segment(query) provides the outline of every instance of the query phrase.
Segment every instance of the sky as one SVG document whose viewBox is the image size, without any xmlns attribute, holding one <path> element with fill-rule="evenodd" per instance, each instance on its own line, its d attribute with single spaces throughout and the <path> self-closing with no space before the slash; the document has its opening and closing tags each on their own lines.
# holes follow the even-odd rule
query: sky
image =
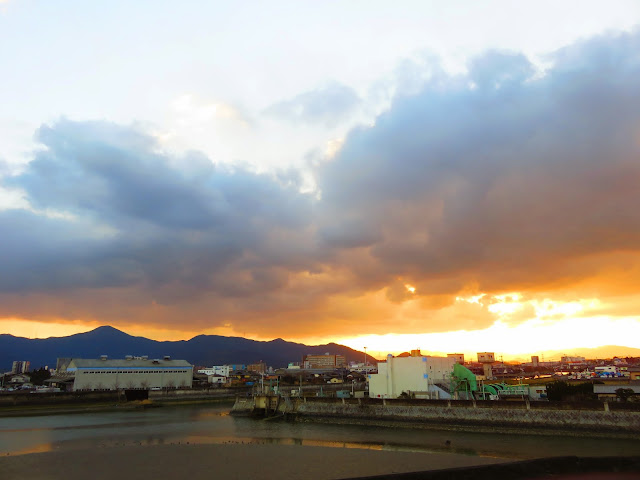
<svg viewBox="0 0 640 480">
<path fill-rule="evenodd" d="M 567 1 L 265 2 L 0 0 L 0 332 L 33 338 L 68 335 L 108 324 L 127 332 L 161 340 L 187 339 L 202 333 L 270 340 L 278 337 L 310 344 L 334 341 L 383 356 L 415 348 L 440 353 L 492 351 L 511 356 L 612 345 L 640 348 L 640 4 L 636 1 Z"/>
</svg>

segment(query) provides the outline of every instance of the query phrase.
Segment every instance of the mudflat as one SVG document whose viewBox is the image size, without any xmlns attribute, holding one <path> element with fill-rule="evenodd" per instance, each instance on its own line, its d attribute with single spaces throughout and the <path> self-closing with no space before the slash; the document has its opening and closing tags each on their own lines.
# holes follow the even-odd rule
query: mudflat
<svg viewBox="0 0 640 480">
<path fill-rule="evenodd" d="M 0 457 L 0 476 L 5 480 L 23 479 L 38 480 L 62 479 L 67 480 L 112 480 L 116 478 L 184 479 L 193 480 L 218 478 L 231 479 L 285 479 L 324 480 L 441 469 L 497 463 L 507 461 L 499 458 L 469 456 L 457 454 L 376 450 L 287 445 L 249 444 L 175 444 L 171 445 L 147 445 L 119 446 L 44 452 Z"/>
</svg>

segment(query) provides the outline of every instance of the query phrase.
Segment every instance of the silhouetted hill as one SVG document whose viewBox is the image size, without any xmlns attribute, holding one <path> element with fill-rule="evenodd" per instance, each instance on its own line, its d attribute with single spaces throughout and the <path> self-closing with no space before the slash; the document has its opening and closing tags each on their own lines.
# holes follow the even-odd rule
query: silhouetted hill
<svg viewBox="0 0 640 480">
<path fill-rule="evenodd" d="M 102 326 L 88 332 L 64 337 L 55 337 L 44 339 L 30 339 L 4 334 L 0 335 L 0 371 L 9 371 L 14 360 L 29 360 L 33 369 L 43 366 L 55 367 L 56 359 L 60 357 L 97 358 L 101 355 L 107 355 L 111 358 L 122 358 L 126 355 L 147 355 L 151 358 L 161 358 L 166 355 L 179 359 L 184 359 L 195 365 L 206 366 L 225 364 L 245 364 L 263 361 L 268 365 L 276 367 L 285 367 L 290 362 L 300 362 L 304 354 L 322 354 L 327 353 L 344 355 L 349 360 L 359 361 L 364 358 L 364 354 L 344 346 L 333 343 L 324 345 L 312 346 L 290 342 L 280 339 L 265 342 L 236 337 L 228 337 L 212 335 L 199 335 L 187 341 L 157 341 L 129 335 L 110 326 Z"/>
</svg>

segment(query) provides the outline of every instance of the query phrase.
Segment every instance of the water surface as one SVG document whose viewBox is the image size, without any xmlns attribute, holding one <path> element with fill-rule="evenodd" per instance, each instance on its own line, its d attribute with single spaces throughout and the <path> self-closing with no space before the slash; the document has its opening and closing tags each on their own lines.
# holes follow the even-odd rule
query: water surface
<svg viewBox="0 0 640 480">
<path fill-rule="evenodd" d="M 575 437 L 463 432 L 355 425 L 336 425 L 317 423 L 301 423 L 259 420 L 229 415 L 230 405 L 194 406 L 166 407 L 144 410 L 127 410 L 99 413 L 69 414 L 0 418 L 0 455 L 12 455 L 55 450 L 61 451 L 121 445 L 158 444 L 185 444 L 261 443 L 425 452 L 453 453 L 518 459 L 568 455 L 587 456 L 636 455 L 640 448 L 640 441 Z"/>
</svg>

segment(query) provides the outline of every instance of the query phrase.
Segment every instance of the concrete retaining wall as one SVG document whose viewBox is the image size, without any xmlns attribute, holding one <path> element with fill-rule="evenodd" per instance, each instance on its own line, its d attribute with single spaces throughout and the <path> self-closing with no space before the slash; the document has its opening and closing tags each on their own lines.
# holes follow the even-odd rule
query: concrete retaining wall
<svg viewBox="0 0 640 480">
<path fill-rule="evenodd" d="M 216 388 L 212 389 L 182 389 L 160 390 L 149 390 L 149 398 L 153 400 L 160 400 L 164 398 L 216 398 L 233 397 L 237 395 L 239 390 L 231 388 Z M 246 394 L 249 390 L 244 388 L 241 392 Z"/>
<path fill-rule="evenodd" d="M 617 409 L 607 403 L 580 404 L 571 409 L 569 404 L 545 402 L 531 403 L 527 402 L 403 400 L 305 398 L 307 399 L 289 398 L 277 403 L 277 412 L 273 407 L 275 397 L 238 398 L 231 413 L 264 415 L 266 402 L 273 406 L 266 410 L 271 415 L 281 414 L 301 419 L 331 419 L 345 423 L 372 423 L 400 422 L 408 426 L 421 428 L 444 427 L 490 431 L 505 430 L 516 430 L 534 433 L 547 433 L 551 430 L 577 433 L 602 434 L 608 436 L 628 436 L 640 438 L 640 410 L 635 406 Z"/>
<path fill-rule="evenodd" d="M 523 428 L 530 429 L 619 433 L 623 432 L 640 436 L 640 411 L 606 411 L 601 403 L 601 410 L 574 410 L 543 408 L 528 408 L 526 403 L 488 407 L 466 402 L 462 405 L 451 402 L 411 404 L 388 401 L 378 403 L 328 402 L 319 402 L 310 399 L 297 404 L 294 412 L 303 417 L 327 417 L 367 420 L 392 420 L 412 423 L 416 426 L 427 425 L 480 426 L 498 428 Z"/>
</svg>

